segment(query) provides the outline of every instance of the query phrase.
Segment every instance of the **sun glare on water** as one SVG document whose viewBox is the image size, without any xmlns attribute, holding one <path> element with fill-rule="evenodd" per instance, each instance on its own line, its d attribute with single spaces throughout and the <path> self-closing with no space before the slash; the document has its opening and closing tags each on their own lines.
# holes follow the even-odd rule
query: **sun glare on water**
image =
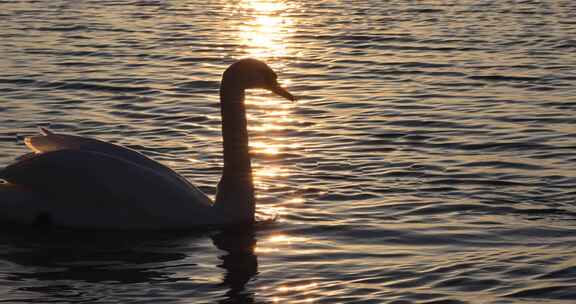
<svg viewBox="0 0 576 304">
<path fill-rule="evenodd" d="M 293 114 L 294 104 L 266 91 L 251 90 L 246 101 L 249 108 L 248 115 L 251 151 L 257 155 L 253 162 L 253 170 L 255 186 L 263 197 L 275 187 L 281 186 L 282 181 L 288 178 L 289 168 L 285 168 L 270 160 L 281 158 L 287 150 L 297 149 L 287 138 L 283 138 L 284 131 L 292 127 L 294 120 Z M 294 31 L 294 21 L 289 14 L 296 4 L 287 1 L 273 0 L 251 0 L 249 1 L 241 1 L 236 4 L 235 10 L 241 14 L 242 20 L 237 27 L 237 33 L 239 49 L 242 57 L 258 58 L 266 62 L 279 72 L 279 81 L 282 86 L 289 88 L 290 80 L 282 72 L 284 58 L 291 55 L 295 51 L 289 46 L 289 41 Z M 260 204 L 258 207 L 259 211 L 275 216 L 282 214 L 280 207 L 271 204 Z M 263 163 L 258 158 L 263 158 L 270 161 Z"/>
<path fill-rule="evenodd" d="M 255 253 L 263 253 L 274 252 L 282 250 L 286 250 L 286 248 L 296 244 L 304 243 L 309 241 L 309 239 L 305 237 L 286 235 L 288 234 L 277 234 L 264 239 L 259 241 L 255 249 Z"/>
<path fill-rule="evenodd" d="M 252 16 L 242 24 L 239 29 L 239 35 L 248 57 L 252 57 L 264 59 L 272 57 L 280 57 L 288 55 L 289 51 L 286 46 L 285 41 L 288 37 L 291 31 L 292 20 L 284 15 L 287 8 L 287 3 L 279 1 L 244 1 L 240 3 L 241 8 Z"/>
</svg>

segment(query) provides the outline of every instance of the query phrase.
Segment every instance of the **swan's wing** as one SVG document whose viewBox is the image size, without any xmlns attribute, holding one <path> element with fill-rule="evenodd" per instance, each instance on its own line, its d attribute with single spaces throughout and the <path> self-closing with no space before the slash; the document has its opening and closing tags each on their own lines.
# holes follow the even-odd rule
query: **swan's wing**
<svg viewBox="0 0 576 304">
<path fill-rule="evenodd" d="M 31 136 L 24 139 L 25 145 L 36 154 L 64 150 L 80 150 L 97 152 L 132 162 L 139 165 L 156 169 L 160 167 L 165 168 L 164 166 L 152 160 L 138 152 L 121 146 L 95 139 L 78 136 L 59 134 L 54 133 L 42 128 L 42 135 Z"/>
<path fill-rule="evenodd" d="M 104 202 L 121 202 L 127 204 L 140 204 L 144 208 L 146 204 L 158 206 L 164 202 L 172 204 L 191 204 L 210 205 L 210 200 L 199 190 L 186 184 L 175 182 L 173 177 L 144 166 L 105 154 L 91 151 L 75 150 L 60 150 L 40 154 L 23 159 L 10 165 L 0 172 L 0 178 L 4 179 L 13 184 L 23 186 L 39 192 L 48 194 L 56 199 L 75 200 L 81 205 L 81 200 L 96 200 Z"/>
<path fill-rule="evenodd" d="M 163 176 L 171 178 L 173 183 L 180 184 L 184 187 L 186 186 L 192 188 L 198 193 L 202 193 L 203 200 L 211 200 L 186 179 L 171 169 L 153 160 L 138 152 L 125 147 L 95 139 L 71 135 L 57 134 L 45 129 L 41 129 L 43 135 L 39 135 L 25 138 L 25 143 L 33 152 L 38 154 L 43 153 L 64 150 L 78 150 L 83 151 L 96 152 L 133 163 L 137 165 L 145 167 L 155 171 Z"/>
<path fill-rule="evenodd" d="M 173 179 L 148 168 L 117 158 L 96 152 L 77 150 L 60 150 L 39 154 L 22 160 L 10 165 L 0 172 L 0 177 L 17 187 L 18 192 L 12 191 L 14 195 L 15 201 L 0 201 L 0 222 L 34 223 L 46 217 L 49 222 L 59 226 L 98 228 L 154 229 L 168 227 L 179 228 L 194 224 L 202 224 L 204 219 L 210 224 L 210 201 L 202 192 L 182 184 L 174 183 Z M 11 190 L 1 186 L 0 190 Z"/>
</svg>

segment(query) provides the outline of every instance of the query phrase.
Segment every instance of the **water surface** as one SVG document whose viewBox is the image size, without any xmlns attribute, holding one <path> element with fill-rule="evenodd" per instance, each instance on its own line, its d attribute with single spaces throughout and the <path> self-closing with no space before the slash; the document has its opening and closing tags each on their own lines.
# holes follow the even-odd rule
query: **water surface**
<svg viewBox="0 0 576 304">
<path fill-rule="evenodd" d="M 576 298 L 576 168 L 576 55 L 576 4 L 572 1 L 274 1 L 270 0 L 234 1 L 0 1 L 0 164 L 7 164 L 26 151 L 20 139 L 43 126 L 58 132 L 95 137 L 131 147 L 176 169 L 212 196 L 222 166 L 218 88 L 221 72 L 237 58 L 258 57 L 277 69 L 281 80 L 300 100 L 294 105 L 262 91 L 249 92 L 247 100 L 260 218 L 277 220 L 259 226 L 253 233 L 210 230 L 196 233 L 120 234 L 57 232 L 4 231 L 0 235 L 0 296 L 5 303 L 472 303 L 572 303 Z"/>
</svg>

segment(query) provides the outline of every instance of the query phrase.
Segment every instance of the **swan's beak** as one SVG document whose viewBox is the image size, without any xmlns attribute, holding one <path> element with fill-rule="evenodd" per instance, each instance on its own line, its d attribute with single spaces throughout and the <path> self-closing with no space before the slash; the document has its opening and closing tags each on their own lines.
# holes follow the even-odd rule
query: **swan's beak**
<svg viewBox="0 0 576 304">
<path fill-rule="evenodd" d="M 278 95 L 283 97 L 291 101 L 295 101 L 296 99 L 293 95 L 284 88 L 279 85 L 277 83 L 272 86 L 271 91 Z"/>
</svg>

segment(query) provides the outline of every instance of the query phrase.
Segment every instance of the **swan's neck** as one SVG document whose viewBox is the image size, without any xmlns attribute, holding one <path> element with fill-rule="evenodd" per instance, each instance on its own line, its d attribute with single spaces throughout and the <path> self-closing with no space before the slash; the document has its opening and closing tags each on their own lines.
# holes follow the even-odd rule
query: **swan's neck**
<svg viewBox="0 0 576 304">
<path fill-rule="evenodd" d="M 250 222 L 254 221 L 255 206 L 255 200 L 248 141 L 248 135 L 244 101 L 244 89 L 224 80 L 223 80 L 220 91 L 222 123 L 223 145 L 224 165 L 222 177 L 218 186 L 215 205 L 226 218 L 232 221 L 239 222 Z"/>
</svg>

